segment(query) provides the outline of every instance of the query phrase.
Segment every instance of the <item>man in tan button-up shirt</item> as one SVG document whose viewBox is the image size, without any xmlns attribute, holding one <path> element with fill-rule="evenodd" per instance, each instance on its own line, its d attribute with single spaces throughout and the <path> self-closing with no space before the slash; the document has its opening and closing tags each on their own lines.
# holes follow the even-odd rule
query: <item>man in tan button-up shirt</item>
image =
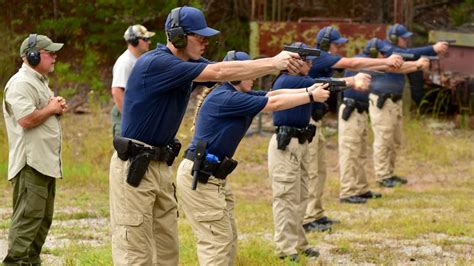
<svg viewBox="0 0 474 266">
<path fill-rule="evenodd" d="M 61 164 L 61 129 L 59 121 L 59 117 L 67 108 L 65 100 L 61 97 L 55 97 L 52 91 L 48 86 L 48 73 L 53 72 L 56 59 L 56 52 L 62 48 L 63 43 L 54 43 L 44 35 L 31 34 L 21 43 L 20 54 L 23 60 L 23 65 L 16 74 L 12 76 L 6 85 L 3 102 L 3 111 L 7 129 L 9 145 L 8 179 L 13 183 L 13 211 L 9 236 L 8 254 L 3 261 L 4 265 L 41 264 L 40 253 L 52 222 L 55 191 L 55 180 L 62 177 Z"/>
</svg>

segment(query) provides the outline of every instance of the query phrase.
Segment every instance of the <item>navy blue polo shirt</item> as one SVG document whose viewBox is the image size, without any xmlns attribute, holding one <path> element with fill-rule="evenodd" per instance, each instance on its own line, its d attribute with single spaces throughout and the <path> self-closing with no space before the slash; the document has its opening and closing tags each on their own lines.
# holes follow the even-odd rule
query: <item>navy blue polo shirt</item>
<svg viewBox="0 0 474 266">
<path fill-rule="evenodd" d="M 301 105 L 287 110 L 275 111 L 273 114 L 273 122 L 275 126 L 288 126 L 302 128 L 306 127 L 309 123 L 311 114 L 311 104 L 307 104 Z M 301 88 L 305 88 L 310 86 L 314 84 L 314 79 L 308 76 L 291 75 L 287 73 L 282 73 L 275 81 L 272 88 L 274 90 L 282 89 Z"/>
<path fill-rule="evenodd" d="M 368 103 L 369 99 L 368 97 L 369 93 L 370 92 L 365 92 L 354 90 L 354 89 L 350 87 L 342 92 L 343 97 L 350 98 L 354 99 L 355 100 Z M 350 77 L 354 76 L 359 72 L 354 72 L 347 70 L 346 70 L 344 74 L 344 77 Z M 369 56 L 363 53 L 357 55 L 354 57 L 365 58 L 369 58 Z M 379 76 L 376 76 L 372 77 L 372 83 L 375 79 L 379 78 Z"/>
<path fill-rule="evenodd" d="M 157 48 L 142 55 L 137 61 L 132 71 L 128 80 L 123 103 L 122 122 L 122 136 L 138 140 L 154 146 L 163 146 L 168 144 L 172 141 L 176 134 L 185 112 L 193 85 L 193 80 L 198 77 L 207 65 L 206 63 L 184 61 L 173 55 L 169 49 L 163 45 L 159 45 Z"/>
<path fill-rule="evenodd" d="M 198 140 L 203 140 L 207 142 L 207 152 L 217 156 L 221 160 L 226 156 L 230 158 L 233 156 L 238 145 L 251 124 L 252 120 L 267 104 L 268 98 L 265 91 L 252 91 L 245 93 L 237 91 L 231 84 L 226 82 L 220 85 L 211 92 L 205 99 L 202 105 L 197 118 L 194 136 L 188 148 L 191 152 L 195 150 Z"/>
<path fill-rule="evenodd" d="M 332 66 L 334 66 L 338 61 L 342 59 L 341 55 L 337 55 L 331 54 L 325 51 L 321 51 L 321 53 L 319 57 L 315 58 L 312 62 L 312 66 L 308 74 L 309 76 L 313 78 L 328 77 L 332 77 L 333 73 L 333 69 Z"/>
<path fill-rule="evenodd" d="M 392 93 L 401 95 L 403 92 L 405 81 L 405 74 L 391 73 L 388 72 L 384 75 L 372 80 L 371 84 L 373 92 L 378 93 Z M 436 55 L 436 54 L 431 46 L 427 46 L 415 48 L 402 48 L 395 46 L 389 41 L 385 40 L 385 45 L 391 46 L 389 50 L 385 55 L 388 56 L 395 52 L 408 53 L 414 53 L 416 58 L 422 55 Z"/>
</svg>

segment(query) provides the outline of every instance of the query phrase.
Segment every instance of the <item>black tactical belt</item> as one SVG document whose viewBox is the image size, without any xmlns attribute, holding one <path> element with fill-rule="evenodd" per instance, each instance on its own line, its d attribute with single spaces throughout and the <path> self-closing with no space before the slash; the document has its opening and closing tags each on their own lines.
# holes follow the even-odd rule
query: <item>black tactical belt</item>
<svg viewBox="0 0 474 266">
<path fill-rule="evenodd" d="M 382 93 L 374 91 L 373 92 L 371 92 L 378 96 L 384 98 L 384 100 L 389 99 L 389 98 L 394 102 L 396 102 L 402 99 L 402 95 L 401 94 L 389 93 Z"/>
<path fill-rule="evenodd" d="M 356 109 L 359 113 L 367 112 L 368 114 L 369 108 L 369 104 L 366 102 L 361 101 L 353 99 L 354 98 L 344 98 L 343 101 L 344 104 L 348 107 Z"/>
<path fill-rule="evenodd" d="M 211 173 L 213 173 L 219 168 L 220 164 L 220 163 L 215 164 L 211 163 L 204 159 L 202 168 Z M 194 162 L 195 160 L 195 155 L 194 151 L 186 150 L 185 155 L 184 153 L 184 158 L 188 159 Z"/>
</svg>

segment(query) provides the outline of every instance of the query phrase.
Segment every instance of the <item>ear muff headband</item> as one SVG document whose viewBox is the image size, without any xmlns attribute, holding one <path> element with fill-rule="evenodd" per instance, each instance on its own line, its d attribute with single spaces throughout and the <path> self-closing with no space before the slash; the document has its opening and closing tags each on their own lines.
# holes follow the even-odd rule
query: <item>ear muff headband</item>
<svg viewBox="0 0 474 266">
<path fill-rule="evenodd" d="M 28 44 L 27 48 L 26 57 L 28 64 L 34 67 L 35 66 L 36 66 L 40 63 L 41 59 L 40 53 L 38 49 L 35 47 L 37 43 L 37 34 L 30 34 L 28 38 Z"/>
<path fill-rule="evenodd" d="M 168 31 L 168 37 L 169 41 L 173 44 L 175 48 L 180 49 L 185 48 L 187 44 L 186 33 L 182 27 L 180 25 L 180 13 L 181 7 L 177 7 L 172 10 L 170 16 L 170 21 L 171 25 L 169 30 Z"/>
<path fill-rule="evenodd" d="M 224 61 L 232 61 L 237 60 L 236 56 L 236 52 L 235 50 L 232 50 L 228 51 L 228 52 L 226 56 L 226 60 Z"/>
<path fill-rule="evenodd" d="M 329 25 L 325 30 L 323 37 L 321 40 L 320 46 L 319 44 L 321 50 L 325 51 L 329 51 L 330 45 L 330 36 L 332 29 L 331 25 L 330 27 Z"/>
<path fill-rule="evenodd" d="M 378 56 L 378 51 L 376 46 L 376 42 L 377 40 L 378 39 L 374 38 L 370 41 L 369 52 L 369 56 L 372 58 L 377 58 Z"/>
<path fill-rule="evenodd" d="M 138 45 L 139 41 L 139 39 L 133 30 L 133 26 L 130 26 L 128 30 L 129 36 L 128 40 L 127 40 L 132 46 L 136 47 Z"/>
<path fill-rule="evenodd" d="M 237 60 L 236 55 L 236 51 L 234 50 L 230 50 L 229 52 L 228 50 L 226 57 L 225 56 L 226 60 L 224 61 L 233 61 Z M 235 81 L 231 81 L 229 82 L 233 85 L 237 85 L 241 83 L 240 79 Z"/>
<path fill-rule="evenodd" d="M 392 43 L 396 45 L 398 41 L 398 38 L 397 33 L 399 24 L 398 23 L 393 26 L 393 28 L 392 32 L 389 37 L 389 38 Z"/>
</svg>

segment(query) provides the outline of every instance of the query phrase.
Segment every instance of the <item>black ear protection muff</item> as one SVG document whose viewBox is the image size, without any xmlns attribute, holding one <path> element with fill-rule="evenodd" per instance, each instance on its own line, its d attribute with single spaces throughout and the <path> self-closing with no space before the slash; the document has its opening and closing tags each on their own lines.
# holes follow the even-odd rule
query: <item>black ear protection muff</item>
<svg viewBox="0 0 474 266">
<path fill-rule="evenodd" d="M 139 39 L 138 37 L 133 30 L 133 26 L 130 26 L 128 30 L 128 38 L 127 42 L 131 44 L 132 46 L 136 47 L 139 43 Z"/>
<path fill-rule="evenodd" d="M 235 50 L 231 50 L 227 52 L 226 56 L 224 61 L 233 61 L 237 60 L 236 53 L 236 51 Z M 229 82 L 233 85 L 237 85 L 241 83 L 241 81 L 239 80 L 235 81 L 231 81 Z"/>
<path fill-rule="evenodd" d="M 38 65 L 40 62 L 41 58 L 39 50 L 35 47 L 37 43 L 37 34 L 30 34 L 28 38 L 28 44 L 26 52 L 26 58 L 29 65 L 33 66 L 33 67 Z"/>
<path fill-rule="evenodd" d="M 389 39 L 393 44 L 397 45 L 398 39 L 397 32 L 399 24 L 398 23 L 394 25 L 392 29 L 393 29 L 390 35 L 389 34 Z"/>
<path fill-rule="evenodd" d="M 324 51 L 329 51 L 330 47 L 330 43 L 331 43 L 330 39 L 330 35 L 332 30 L 332 27 L 331 26 L 327 26 L 322 39 L 321 40 L 319 45 L 319 49 L 323 50 Z"/>
<path fill-rule="evenodd" d="M 177 7 L 172 10 L 170 16 L 170 21 L 171 25 L 169 30 L 167 31 L 168 39 L 174 46 L 175 48 L 180 49 L 185 48 L 187 44 L 186 33 L 182 27 L 180 25 L 180 13 L 181 7 Z"/>
<path fill-rule="evenodd" d="M 372 58 L 377 58 L 378 56 L 378 51 L 376 46 L 376 42 L 377 40 L 378 39 L 374 38 L 370 40 L 369 45 L 370 43 L 369 48 L 369 56 Z"/>
<path fill-rule="evenodd" d="M 226 59 L 225 61 L 232 61 L 237 60 L 236 56 L 236 52 L 235 50 L 231 50 L 227 52 Z"/>
</svg>

